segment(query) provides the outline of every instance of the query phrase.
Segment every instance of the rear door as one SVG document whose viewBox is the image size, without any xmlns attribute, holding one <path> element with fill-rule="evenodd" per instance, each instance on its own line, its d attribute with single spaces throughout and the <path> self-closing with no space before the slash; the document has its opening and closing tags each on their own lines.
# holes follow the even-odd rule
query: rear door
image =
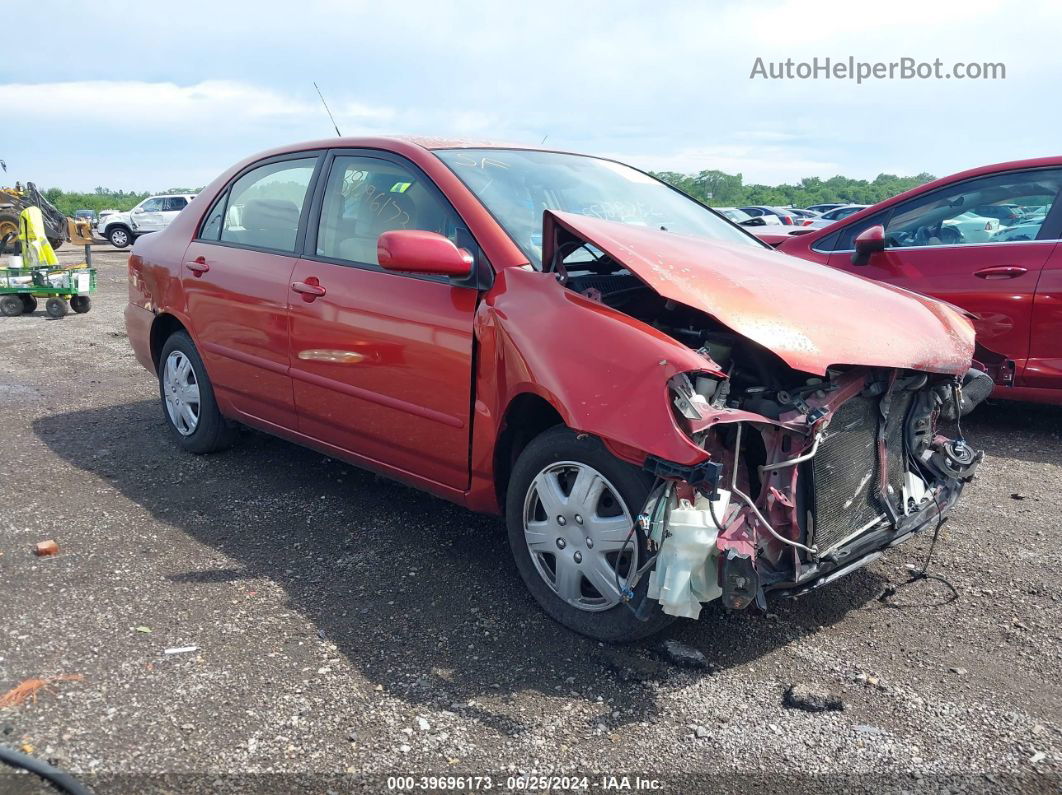
<svg viewBox="0 0 1062 795">
<path fill-rule="evenodd" d="M 439 277 L 406 275 L 385 271 L 377 264 L 377 236 L 390 229 L 418 229 L 439 232 L 475 254 L 478 267 L 487 267 L 463 222 L 437 187 L 409 161 L 383 153 L 345 150 L 333 153 L 322 177 L 302 259 L 296 264 L 288 297 L 291 320 L 291 371 L 300 432 L 356 456 L 454 488 L 468 487 L 474 313 L 479 291 L 472 285 Z"/>
<path fill-rule="evenodd" d="M 296 424 L 290 372 L 288 294 L 297 251 L 304 234 L 310 194 L 322 155 L 316 151 L 267 159 L 248 168 L 232 182 L 213 204 L 185 255 L 182 281 L 195 337 L 218 396 L 230 412 L 254 424 L 295 430 Z"/>
<path fill-rule="evenodd" d="M 972 312 L 979 342 L 988 348 L 1015 361 L 1019 374 L 1029 357 L 1034 295 L 1043 268 L 1054 248 L 1057 232 L 1045 223 L 1046 213 L 1004 224 L 985 208 L 1009 204 L 1052 208 L 1062 186 L 1062 169 L 1040 169 L 1001 173 L 964 180 L 906 201 L 842 230 L 828 265 L 945 300 Z M 877 222 L 886 227 L 886 251 L 872 255 L 867 265 L 852 265 L 851 256 L 855 235 Z"/>
<path fill-rule="evenodd" d="M 1045 221 L 1045 232 L 1058 240 L 1047 262 L 1041 272 L 1034 299 L 1030 340 L 1030 352 L 1028 361 L 1020 376 L 1020 385 L 1035 388 L 1062 389 L 1062 201 L 1056 203 Z"/>
<path fill-rule="evenodd" d="M 174 196 L 164 198 L 159 221 L 159 229 L 164 228 L 170 224 L 188 204 L 187 198 L 180 196 Z"/>
</svg>

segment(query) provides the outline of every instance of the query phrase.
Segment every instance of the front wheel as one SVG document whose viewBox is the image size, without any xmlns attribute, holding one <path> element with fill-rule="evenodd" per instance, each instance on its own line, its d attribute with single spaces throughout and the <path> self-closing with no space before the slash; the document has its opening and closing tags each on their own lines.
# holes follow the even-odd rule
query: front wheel
<svg viewBox="0 0 1062 795">
<path fill-rule="evenodd" d="M 14 317 L 23 313 L 25 306 L 23 301 L 19 295 L 15 294 L 8 294 L 0 297 L 0 312 L 3 316 Z"/>
<path fill-rule="evenodd" d="M 506 498 L 506 519 L 510 545 L 518 570 L 531 593 L 548 614 L 563 625 L 579 633 L 600 641 L 629 642 L 656 633 L 675 620 L 654 603 L 643 622 L 633 612 L 647 598 L 648 576 L 643 577 L 634 588 L 634 597 L 626 604 L 622 596 L 632 575 L 648 558 L 645 538 L 634 519 L 643 506 L 653 481 L 645 473 L 611 455 L 597 439 L 560 426 L 541 434 L 524 449 L 514 467 Z"/>
<path fill-rule="evenodd" d="M 235 427 L 224 418 L 218 409 L 212 387 L 201 358 L 187 332 L 179 331 L 171 335 L 164 344 L 159 361 L 159 377 L 160 399 L 167 422 L 178 444 L 186 451 L 198 454 L 215 452 L 229 447 L 235 437 Z"/>
<path fill-rule="evenodd" d="M 91 301 L 89 296 L 75 295 L 70 298 L 70 305 L 74 312 L 81 314 L 89 312 L 91 308 Z"/>
<path fill-rule="evenodd" d="M 64 317 L 68 314 L 69 306 L 65 299 L 57 297 L 48 298 L 45 305 L 46 313 L 54 319 L 59 319 Z"/>
<path fill-rule="evenodd" d="M 111 244 L 117 248 L 126 248 L 132 241 L 132 235 L 125 227 L 117 227 L 107 232 L 107 238 Z"/>
</svg>

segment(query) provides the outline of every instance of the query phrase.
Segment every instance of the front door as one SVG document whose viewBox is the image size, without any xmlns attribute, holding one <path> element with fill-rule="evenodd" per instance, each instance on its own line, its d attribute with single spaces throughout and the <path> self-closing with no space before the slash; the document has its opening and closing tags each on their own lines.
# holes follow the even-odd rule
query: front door
<svg viewBox="0 0 1062 795">
<path fill-rule="evenodd" d="M 269 161 L 244 172 L 215 202 L 185 254 L 182 281 L 186 296 L 186 307 L 200 351 L 223 408 L 252 423 L 295 430 L 296 423 L 290 373 L 288 297 L 300 234 L 300 219 L 308 208 L 307 195 L 319 156 L 303 154 Z"/>
<path fill-rule="evenodd" d="M 291 370 L 300 432 L 362 458 L 454 488 L 468 487 L 473 339 L 473 321 L 479 291 L 439 277 L 421 277 L 386 272 L 379 267 L 376 254 L 377 236 L 390 229 L 424 229 L 446 235 L 465 248 L 475 248 L 455 211 L 424 174 L 399 158 L 339 153 L 332 159 L 306 246 L 307 255 L 296 263 L 288 299 L 291 322 Z"/>
<path fill-rule="evenodd" d="M 936 297 L 974 313 L 978 341 L 988 349 L 1014 360 L 1020 373 L 1029 356 L 1034 296 L 1041 272 L 1054 247 L 1058 232 L 1045 222 L 1062 185 L 1062 170 L 1043 169 L 1003 173 L 965 180 L 896 205 L 879 222 L 885 224 L 886 251 L 872 255 L 866 265 L 852 265 L 849 251 L 834 251 L 828 264 L 863 276 Z"/>
<path fill-rule="evenodd" d="M 135 224 L 137 234 L 158 231 L 162 226 L 162 211 L 164 202 L 164 198 L 151 198 L 142 203 L 131 212 L 131 219 Z"/>
</svg>

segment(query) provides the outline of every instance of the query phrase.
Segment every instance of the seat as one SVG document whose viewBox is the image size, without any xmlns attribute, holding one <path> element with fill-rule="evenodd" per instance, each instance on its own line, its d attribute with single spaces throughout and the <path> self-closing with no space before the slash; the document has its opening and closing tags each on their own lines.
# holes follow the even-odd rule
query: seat
<svg viewBox="0 0 1062 795">
<path fill-rule="evenodd" d="M 223 236 L 223 239 L 229 239 L 249 245 L 286 251 L 294 251 L 300 213 L 299 207 L 291 200 L 271 199 L 250 199 L 243 205 L 241 216 L 242 230 L 235 230 Z"/>
<path fill-rule="evenodd" d="M 365 192 L 359 202 L 352 235 L 339 241 L 337 248 L 340 259 L 364 263 L 377 264 L 377 240 L 383 232 L 399 229 L 419 229 L 416 204 L 409 196 L 401 193 L 384 193 L 385 200 L 378 193 Z"/>
</svg>

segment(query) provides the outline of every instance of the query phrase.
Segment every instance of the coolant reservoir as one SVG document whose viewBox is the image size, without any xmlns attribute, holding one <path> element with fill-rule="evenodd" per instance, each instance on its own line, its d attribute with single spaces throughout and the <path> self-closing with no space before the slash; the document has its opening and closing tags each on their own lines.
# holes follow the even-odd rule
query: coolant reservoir
<svg viewBox="0 0 1062 795">
<path fill-rule="evenodd" d="M 659 601 L 665 613 L 695 619 L 699 617 L 702 603 L 719 597 L 722 593 L 717 583 L 716 540 L 719 531 L 712 516 L 707 497 L 697 494 L 695 504 L 683 499 L 671 511 L 666 529 L 666 536 L 660 548 L 655 569 L 650 574 L 648 596 Z M 729 506 L 730 492 L 720 489 L 718 498 L 712 505 L 715 515 L 722 522 Z"/>
</svg>

